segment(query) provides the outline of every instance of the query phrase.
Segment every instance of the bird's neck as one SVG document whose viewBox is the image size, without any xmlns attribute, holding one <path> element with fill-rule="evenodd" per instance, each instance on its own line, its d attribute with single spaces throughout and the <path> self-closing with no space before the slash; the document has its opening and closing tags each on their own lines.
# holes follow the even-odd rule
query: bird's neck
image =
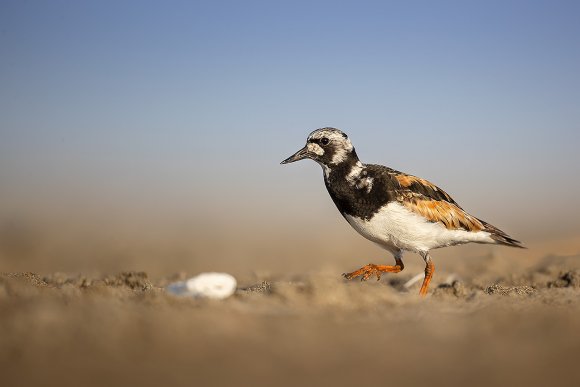
<svg viewBox="0 0 580 387">
<path fill-rule="evenodd" d="M 363 166 L 358 157 L 354 149 L 347 154 L 345 158 L 338 163 L 334 164 L 322 165 L 325 173 L 325 178 L 328 179 L 332 176 L 334 180 L 338 178 L 346 179 L 347 176 L 351 175 L 354 171 L 361 170 Z"/>
</svg>

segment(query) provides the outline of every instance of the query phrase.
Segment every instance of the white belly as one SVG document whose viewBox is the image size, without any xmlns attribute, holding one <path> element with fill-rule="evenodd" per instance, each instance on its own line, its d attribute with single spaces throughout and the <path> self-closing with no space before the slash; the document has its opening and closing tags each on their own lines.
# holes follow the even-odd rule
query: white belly
<svg viewBox="0 0 580 387">
<path fill-rule="evenodd" d="M 418 252 L 427 251 L 436 248 L 472 242 L 481 243 L 496 243 L 486 231 L 472 232 L 460 230 L 450 230 L 440 223 L 430 222 L 421 216 L 409 210 L 399 203 L 392 202 L 382 208 L 369 220 L 346 215 L 347 220 L 353 228 L 366 238 L 379 244 L 389 250 L 396 248 Z"/>
</svg>

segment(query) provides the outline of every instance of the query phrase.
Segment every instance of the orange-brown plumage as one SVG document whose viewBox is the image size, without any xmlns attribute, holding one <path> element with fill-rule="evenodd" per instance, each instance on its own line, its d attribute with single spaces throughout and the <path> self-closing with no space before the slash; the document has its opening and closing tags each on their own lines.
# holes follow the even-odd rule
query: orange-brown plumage
<svg viewBox="0 0 580 387">
<path fill-rule="evenodd" d="M 514 247 L 522 247 L 520 242 L 515 240 L 499 229 L 488 223 L 469 214 L 464 210 L 443 190 L 427 180 L 410 175 L 405 174 L 397 171 L 393 171 L 393 176 L 399 184 L 400 188 L 397 193 L 396 198 L 404 207 L 432 222 L 440 223 L 445 226 L 448 230 L 463 230 L 471 232 L 485 231 L 490 233 L 492 238 L 498 243 Z"/>
<path fill-rule="evenodd" d="M 470 215 L 454 204 L 444 201 L 421 199 L 408 199 L 401 201 L 403 205 L 410 210 L 423 216 L 430 221 L 442 223 L 447 229 L 454 230 L 460 229 L 473 232 L 483 230 L 484 226 L 480 220 Z"/>
<path fill-rule="evenodd" d="M 411 186 L 412 184 L 417 183 L 426 186 L 435 190 L 438 190 L 438 187 L 426 180 L 415 176 L 404 174 L 399 174 L 395 176 L 395 177 L 401 186 L 402 187 L 407 188 Z"/>
</svg>

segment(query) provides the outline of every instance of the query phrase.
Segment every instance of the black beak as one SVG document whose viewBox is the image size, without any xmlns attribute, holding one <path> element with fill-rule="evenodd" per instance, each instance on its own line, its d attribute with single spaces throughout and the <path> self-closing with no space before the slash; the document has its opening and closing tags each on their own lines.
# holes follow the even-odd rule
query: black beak
<svg viewBox="0 0 580 387">
<path fill-rule="evenodd" d="M 281 162 L 281 164 L 285 164 L 290 163 L 310 157 L 310 154 L 306 145 L 305 147 L 301 149 L 291 156 Z"/>
</svg>

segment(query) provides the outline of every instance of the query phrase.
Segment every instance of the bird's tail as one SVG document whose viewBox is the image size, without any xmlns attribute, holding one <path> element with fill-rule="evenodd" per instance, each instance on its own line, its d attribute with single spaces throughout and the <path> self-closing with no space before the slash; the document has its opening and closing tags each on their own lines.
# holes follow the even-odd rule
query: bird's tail
<svg viewBox="0 0 580 387">
<path fill-rule="evenodd" d="M 527 249 L 521 242 L 511 237 L 507 234 L 501 230 L 490 224 L 484 221 L 481 221 L 485 227 L 484 231 L 489 232 L 492 239 L 498 244 L 513 247 Z"/>
</svg>

